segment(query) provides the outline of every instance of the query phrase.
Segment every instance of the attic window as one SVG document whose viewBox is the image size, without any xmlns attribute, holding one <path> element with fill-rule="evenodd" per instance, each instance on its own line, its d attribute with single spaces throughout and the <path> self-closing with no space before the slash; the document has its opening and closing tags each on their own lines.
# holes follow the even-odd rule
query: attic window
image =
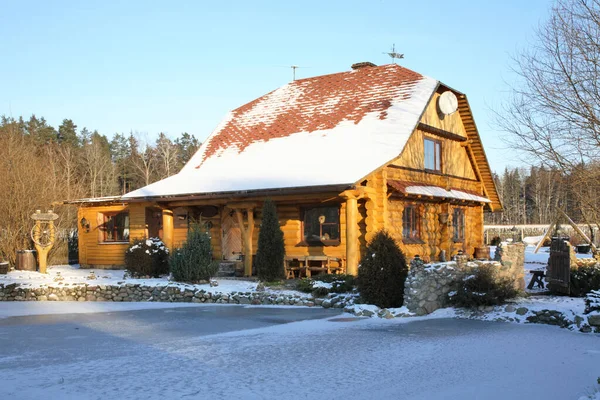
<svg viewBox="0 0 600 400">
<path fill-rule="evenodd" d="M 340 228 L 339 207 L 315 207 L 313 208 L 307 208 L 303 210 L 303 244 L 308 245 L 338 245 L 340 242 Z"/>
<path fill-rule="evenodd" d="M 424 164 L 425 170 L 441 173 L 441 143 L 440 141 L 428 138 L 424 138 Z"/>
</svg>

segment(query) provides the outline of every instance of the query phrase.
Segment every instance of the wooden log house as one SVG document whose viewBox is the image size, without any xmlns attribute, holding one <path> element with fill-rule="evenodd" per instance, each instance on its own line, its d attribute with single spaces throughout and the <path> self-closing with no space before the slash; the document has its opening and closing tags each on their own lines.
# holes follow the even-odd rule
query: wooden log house
<svg viewBox="0 0 600 400">
<path fill-rule="evenodd" d="M 185 242 L 189 221 L 201 216 L 211 234 L 215 258 L 223 260 L 243 260 L 246 276 L 252 273 L 252 258 L 256 251 L 263 201 L 269 197 L 276 203 L 288 257 L 327 256 L 339 259 L 347 273 L 356 274 L 362 252 L 377 231 L 385 229 L 392 235 L 408 257 L 419 255 L 428 261 L 450 258 L 459 251 L 472 255 L 483 243 L 483 217 L 485 211 L 498 211 L 502 207 L 466 96 L 440 82 L 397 65 L 376 66 L 370 63 L 354 64 L 351 71 L 296 80 L 230 112 L 183 169 L 175 175 L 119 197 L 71 201 L 79 207 L 79 257 L 81 266 L 98 268 L 124 265 L 124 251 L 133 239 L 159 236 L 171 250 Z"/>
</svg>

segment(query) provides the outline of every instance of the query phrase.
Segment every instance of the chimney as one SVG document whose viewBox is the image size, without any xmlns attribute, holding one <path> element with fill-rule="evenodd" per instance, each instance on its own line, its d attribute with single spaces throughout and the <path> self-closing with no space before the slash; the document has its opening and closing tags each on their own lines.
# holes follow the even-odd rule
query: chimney
<svg viewBox="0 0 600 400">
<path fill-rule="evenodd" d="M 371 62 L 359 62 L 351 65 L 351 67 L 353 70 L 357 70 L 362 68 L 371 67 L 376 67 L 376 64 L 375 64 Z"/>
</svg>

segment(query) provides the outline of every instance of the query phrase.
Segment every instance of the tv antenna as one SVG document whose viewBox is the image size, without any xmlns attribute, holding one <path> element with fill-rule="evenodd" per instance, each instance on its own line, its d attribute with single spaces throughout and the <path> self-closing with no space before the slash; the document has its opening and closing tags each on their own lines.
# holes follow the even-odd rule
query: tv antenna
<svg viewBox="0 0 600 400">
<path fill-rule="evenodd" d="M 291 68 L 293 72 L 293 81 L 297 80 L 296 79 L 296 69 L 298 68 L 302 68 L 296 65 L 292 65 Z"/>
<path fill-rule="evenodd" d="M 295 65 L 278 65 L 275 67 L 287 68 L 291 68 L 292 70 L 292 76 L 294 82 L 296 79 L 296 69 L 301 68 L 310 68 L 312 67 L 307 67 Z"/>
<path fill-rule="evenodd" d="M 392 52 L 385 52 L 382 54 L 386 54 L 392 58 L 394 64 L 396 64 L 396 59 L 402 59 L 404 58 L 404 54 L 397 53 L 395 50 L 395 44 L 393 44 L 391 51 Z"/>
</svg>

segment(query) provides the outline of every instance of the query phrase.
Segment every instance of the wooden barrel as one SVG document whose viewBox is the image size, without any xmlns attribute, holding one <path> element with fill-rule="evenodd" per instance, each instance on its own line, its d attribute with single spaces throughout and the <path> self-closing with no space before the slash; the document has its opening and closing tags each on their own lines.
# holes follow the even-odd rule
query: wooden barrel
<svg viewBox="0 0 600 400">
<path fill-rule="evenodd" d="M 0 274 L 8 274 L 9 262 L 5 261 L 7 262 L 0 262 Z"/>
<path fill-rule="evenodd" d="M 37 267 L 35 250 L 18 250 L 16 253 L 16 264 L 15 268 L 18 270 L 29 271 L 36 271 Z"/>
<path fill-rule="evenodd" d="M 480 260 L 489 260 L 490 258 L 490 249 L 487 245 L 482 247 L 476 247 L 475 250 L 474 258 Z"/>
</svg>

